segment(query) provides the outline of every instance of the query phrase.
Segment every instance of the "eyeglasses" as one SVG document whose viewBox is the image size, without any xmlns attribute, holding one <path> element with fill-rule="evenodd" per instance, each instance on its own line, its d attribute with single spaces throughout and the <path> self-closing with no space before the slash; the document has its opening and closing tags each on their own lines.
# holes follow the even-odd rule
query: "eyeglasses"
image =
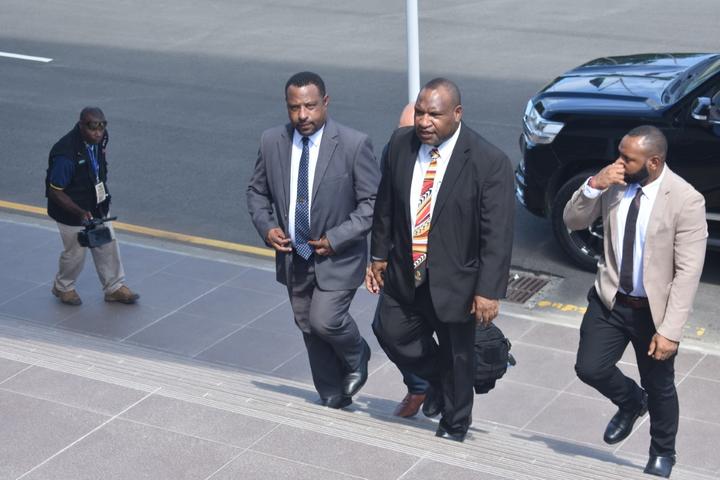
<svg viewBox="0 0 720 480">
<path fill-rule="evenodd" d="M 107 125 L 107 121 L 88 121 L 84 123 L 84 126 L 88 129 L 92 131 L 96 131 L 100 130 L 101 131 L 105 130 Z"/>
</svg>

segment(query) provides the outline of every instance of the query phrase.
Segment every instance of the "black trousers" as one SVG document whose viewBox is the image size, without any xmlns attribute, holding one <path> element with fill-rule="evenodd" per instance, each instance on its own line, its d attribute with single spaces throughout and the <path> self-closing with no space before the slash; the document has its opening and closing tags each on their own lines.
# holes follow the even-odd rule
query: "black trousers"
<svg viewBox="0 0 720 480">
<path fill-rule="evenodd" d="M 580 332 L 580 341 L 575 368 L 580 379 L 600 392 L 621 409 L 635 409 L 640 406 L 642 391 L 635 381 L 624 375 L 616 365 L 630 341 L 633 345 L 643 388 L 647 392 L 650 421 L 651 444 L 650 455 L 675 455 L 675 442 L 679 420 L 679 405 L 674 380 L 674 357 L 664 361 L 657 361 L 647 355 L 651 339 L 656 332 L 649 309 L 633 309 L 616 303 L 612 310 L 606 309 L 593 286 L 588 295 L 588 308 L 583 319 Z"/>
<path fill-rule="evenodd" d="M 411 304 L 403 304 L 384 293 L 380 297 L 377 312 L 377 317 L 373 325 L 373 330 L 386 354 L 400 368 L 429 381 L 432 386 L 442 391 L 444 404 L 441 426 L 452 433 L 465 433 L 471 424 L 475 362 L 474 353 L 474 336 L 475 326 L 474 317 L 468 316 L 468 321 L 460 323 L 446 323 L 439 318 L 433 306 L 427 281 L 416 290 L 415 301 Z M 432 337 L 434 332 L 437 336 L 438 342 Z"/>
<path fill-rule="evenodd" d="M 326 291 L 320 289 L 315 281 L 314 264 L 313 260 L 307 261 L 297 255 L 293 255 L 292 281 L 288 287 L 290 301 L 296 324 L 302 332 L 309 359 L 314 384 L 321 398 L 325 399 L 342 394 L 342 382 L 347 372 L 359 368 L 365 343 L 353 318 L 349 313 L 349 308 L 356 290 Z"/>
</svg>

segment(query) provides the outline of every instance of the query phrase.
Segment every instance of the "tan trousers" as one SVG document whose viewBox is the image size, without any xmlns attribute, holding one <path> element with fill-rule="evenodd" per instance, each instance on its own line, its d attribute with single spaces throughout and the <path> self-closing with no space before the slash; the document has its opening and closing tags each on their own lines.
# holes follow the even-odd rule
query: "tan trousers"
<svg viewBox="0 0 720 480">
<path fill-rule="evenodd" d="M 77 239 L 77 233 L 81 231 L 84 227 L 69 226 L 58 222 L 57 225 L 60 233 L 64 248 L 59 260 L 59 270 L 54 281 L 55 288 L 62 292 L 74 290 L 76 281 L 83 269 L 87 250 L 91 252 L 97 273 L 103 288 L 104 293 L 111 294 L 124 285 L 124 272 L 121 262 L 118 244 L 111 223 L 106 224 L 110 229 L 113 240 L 108 244 L 90 249 L 80 245 Z"/>
</svg>

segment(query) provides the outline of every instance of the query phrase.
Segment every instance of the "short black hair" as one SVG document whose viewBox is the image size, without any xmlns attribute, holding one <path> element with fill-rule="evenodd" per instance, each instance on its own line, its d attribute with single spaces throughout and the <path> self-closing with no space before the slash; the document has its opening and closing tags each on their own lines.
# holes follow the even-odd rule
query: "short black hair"
<svg viewBox="0 0 720 480">
<path fill-rule="evenodd" d="M 91 106 L 86 106 L 81 110 L 79 118 L 82 121 L 86 116 L 101 117 L 105 117 L 104 113 L 99 107 Z"/>
<path fill-rule="evenodd" d="M 452 106 L 453 108 L 461 104 L 461 96 L 460 91 L 457 85 L 452 81 L 446 78 L 442 77 L 436 77 L 426 83 L 423 87 L 423 89 L 428 89 L 433 90 L 437 89 L 441 87 L 446 89 L 450 94 L 453 105 Z"/>
<path fill-rule="evenodd" d="M 291 76 L 286 83 L 285 88 L 285 94 L 287 98 L 287 91 L 290 86 L 301 87 L 312 84 L 316 86 L 320 93 L 321 97 L 325 97 L 326 93 L 325 85 L 321 77 L 316 73 L 308 71 L 302 71 Z"/>
<path fill-rule="evenodd" d="M 629 137 L 642 137 L 645 141 L 643 142 L 648 150 L 653 155 L 658 155 L 663 160 L 665 160 L 668 148 L 667 139 L 659 128 L 649 125 L 643 125 L 632 129 L 625 135 Z"/>
</svg>

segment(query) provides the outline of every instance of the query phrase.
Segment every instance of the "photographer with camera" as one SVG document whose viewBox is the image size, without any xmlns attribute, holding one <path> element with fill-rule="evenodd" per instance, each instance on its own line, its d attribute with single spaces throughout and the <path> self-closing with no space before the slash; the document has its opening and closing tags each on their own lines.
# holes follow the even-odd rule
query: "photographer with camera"
<svg viewBox="0 0 720 480">
<path fill-rule="evenodd" d="M 73 129 L 59 140 L 50 151 L 45 184 L 48 201 L 47 214 L 57 222 L 64 248 L 59 260 L 59 268 L 51 291 L 62 303 L 79 306 L 82 302 L 75 289 L 75 283 L 84 266 L 86 247 L 79 242 L 78 233 L 82 236 L 85 245 L 90 247 L 97 272 L 103 287 L 105 302 L 135 303 L 140 296 L 124 285 L 124 271 L 121 263 L 118 245 L 111 225 L 99 221 L 109 213 L 110 197 L 107 191 L 107 165 L 105 152 L 108 141 L 107 122 L 101 108 L 87 107 L 81 111 L 79 120 Z"/>
</svg>

